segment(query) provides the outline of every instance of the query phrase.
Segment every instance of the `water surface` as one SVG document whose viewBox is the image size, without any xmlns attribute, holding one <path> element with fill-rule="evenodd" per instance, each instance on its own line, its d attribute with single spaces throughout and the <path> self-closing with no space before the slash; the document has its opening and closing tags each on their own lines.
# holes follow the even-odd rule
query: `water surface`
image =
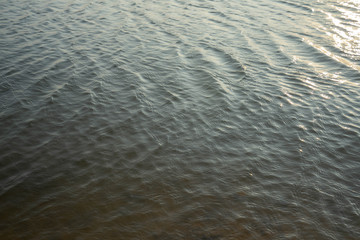
<svg viewBox="0 0 360 240">
<path fill-rule="evenodd" d="M 257 239 L 360 239 L 360 2 L 353 0 L 306 1 L 302 0 L 219 1 L 183 0 L 88 1 L 83 0 L 27 1 L 12 0 L 0 2 L 0 239 Z"/>
</svg>

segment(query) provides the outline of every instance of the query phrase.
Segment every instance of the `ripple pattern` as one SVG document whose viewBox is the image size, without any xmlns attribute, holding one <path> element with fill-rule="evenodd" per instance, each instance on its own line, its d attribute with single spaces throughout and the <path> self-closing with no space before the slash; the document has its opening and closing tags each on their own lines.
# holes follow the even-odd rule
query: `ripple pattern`
<svg viewBox="0 0 360 240">
<path fill-rule="evenodd" d="M 360 3 L 354 0 L 338 1 L 271 0 L 249 1 L 154 0 L 114 1 L 91 0 L 27 1 L 12 0 L 0 2 L 0 217 L 0 239 L 200 239 L 205 240 L 236 239 L 359 239 L 360 235 L 360 20 Z"/>
</svg>

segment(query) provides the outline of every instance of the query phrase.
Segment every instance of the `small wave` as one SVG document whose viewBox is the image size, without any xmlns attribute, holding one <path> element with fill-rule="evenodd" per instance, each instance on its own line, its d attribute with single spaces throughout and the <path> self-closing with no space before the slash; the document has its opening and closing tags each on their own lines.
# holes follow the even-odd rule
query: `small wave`
<svg viewBox="0 0 360 240">
<path fill-rule="evenodd" d="M 319 55 L 320 59 L 326 56 L 328 60 L 330 60 L 339 65 L 339 64 L 346 67 L 350 68 L 357 71 L 359 74 L 360 72 L 360 66 L 346 59 L 336 55 L 328 50 L 324 47 L 316 44 L 311 41 L 312 40 L 304 39 L 304 42 L 308 44 L 308 46 L 312 47 L 314 49 L 319 53 L 321 53 L 321 55 Z"/>
<path fill-rule="evenodd" d="M 298 10 L 300 9 L 305 12 L 310 13 L 312 13 L 314 10 L 311 5 L 302 1 L 301 3 L 288 1 L 278 1 L 279 3 L 284 4 L 292 8 L 294 8 L 294 11 L 291 12 L 298 14 L 299 11 Z"/>
</svg>

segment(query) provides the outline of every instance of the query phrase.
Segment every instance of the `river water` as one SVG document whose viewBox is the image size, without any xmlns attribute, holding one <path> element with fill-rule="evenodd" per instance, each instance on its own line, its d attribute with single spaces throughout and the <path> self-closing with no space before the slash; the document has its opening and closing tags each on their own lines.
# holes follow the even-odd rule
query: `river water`
<svg viewBox="0 0 360 240">
<path fill-rule="evenodd" d="M 356 0 L 215 0 L 211 1 L 195 0 L 135 0 L 131 1 L 111 0 L 31 0 L 27 1 L 9 0 L 0 3 L 0 239 L 165 239 L 215 240 L 240 239 L 360 239 L 360 1 Z"/>
</svg>

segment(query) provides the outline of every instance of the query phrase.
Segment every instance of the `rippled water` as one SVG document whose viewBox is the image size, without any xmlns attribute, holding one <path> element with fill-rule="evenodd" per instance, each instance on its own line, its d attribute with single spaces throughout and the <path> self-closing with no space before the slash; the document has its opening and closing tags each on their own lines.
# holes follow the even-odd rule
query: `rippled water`
<svg viewBox="0 0 360 240">
<path fill-rule="evenodd" d="M 247 239 L 360 239 L 360 1 L 352 0 L 262 0 L 256 1 L 244 0 L 210 1 L 196 0 L 106 1 L 86 0 L 30 1 L 8 0 L 0 3 L 0 239 L 198 239 L 202 240 Z"/>
</svg>

